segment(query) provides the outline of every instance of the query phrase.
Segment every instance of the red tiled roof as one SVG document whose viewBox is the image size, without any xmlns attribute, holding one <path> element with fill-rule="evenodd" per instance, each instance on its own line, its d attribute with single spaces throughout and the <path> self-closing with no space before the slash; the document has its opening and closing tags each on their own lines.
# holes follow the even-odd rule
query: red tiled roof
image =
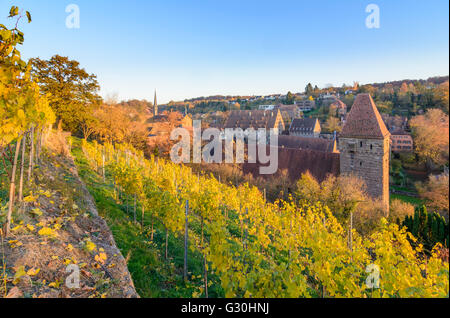
<svg viewBox="0 0 450 318">
<path fill-rule="evenodd" d="M 293 181 L 299 180 L 300 176 L 308 171 L 318 180 L 322 181 L 329 175 L 339 175 L 340 167 L 340 157 L 339 153 L 330 153 L 311 150 L 307 150 L 284 148 L 278 148 L 278 168 L 277 173 L 279 173 L 283 170 L 287 170 L 289 178 Z M 257 163 L 249 163 L 247 162 L 243 164 L 243 173 L 250 173 L 255 177 L 259 176 L 267 178 L 272 175 L 259 175 L 259 166 L 268 166 Z"/>
<path fill-rule="evenodd" d="M 278 146 L 282 148 L 300 149 L 307 150 L 312 150 L 324 152 L 336 152 L 336 144 L 335 140 L 328 140 L 321 138 L 312 138 L 293 136 L 282 135 L 278 137 Z"/>
<path fill-rule="evenodd" d="M 381 139 L 389 135 L 389 133 L 373 100 L 369 94 L 358 94 L 353 105 L 340 135 L 340 137 L 368 138 Z"/>
<path fill-rule="evenodd" d="M 401 129 L 398 129 L 396 130 L 392 132 L 391 131 L 391 135 L 411 135 L 405 131 Z"/>
<path fill-rule="evenodd" d="M 330 105 L 333 105 L 339 109 L 347 109 L 347 105 L 340 100 L 338 99 L 337 99 Z"/>
</svg>

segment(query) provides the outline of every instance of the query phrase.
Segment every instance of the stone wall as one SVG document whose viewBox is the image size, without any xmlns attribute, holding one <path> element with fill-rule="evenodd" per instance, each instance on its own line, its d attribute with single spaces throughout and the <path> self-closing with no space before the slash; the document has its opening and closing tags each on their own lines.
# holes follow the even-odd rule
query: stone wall
<svg viewBox="0 0 450 318">
<path fill-rule="evenodd" d="M 284 148 L 278 147 L 278 168 L 277 173 L 279 173 L 283 170 L 287 170 L 290 179 L 294 182 L 298 180 L 302 175 L 308 171 L 319 181 L 323 181 L 329 175 L 339 175 L 339 170 L 340 166 L 339 161 L 339 153 L 334 153 L 300 149 Z M 243 164 L 243 171 L 245 174 L 250 173 L 256 177 L 260 176 L 266 178 L 273 176 L 271 175 L 259 175 L 259 166 L 267 166 L 267 164 L 263 165 L 256 163 L 247 163 L 249 162 Z"/>
<path fill-rule="evenodd" d="M 339 142 L 340 158 L 340 173 L 352 173 L 361 177 L 366 182 L 368 193 L 374 198 L 381 198 L 388 207 L 389 203 L 389 138 L 379 139 L 340 138 Z"/>
</svg>

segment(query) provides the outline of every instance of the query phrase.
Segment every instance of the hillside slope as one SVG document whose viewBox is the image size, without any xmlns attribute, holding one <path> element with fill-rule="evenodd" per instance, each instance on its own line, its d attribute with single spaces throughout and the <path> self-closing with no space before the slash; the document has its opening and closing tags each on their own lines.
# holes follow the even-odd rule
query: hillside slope
<svg viewBox="0 0 450 318">
<path fill-rule="evenodd" d="M 188 249 L 188 272 L 190 279 L 186 282 L 183 277 L 184 253 L 184 240 L 172 233 L 167 236 L 168 250 L 167 258 L 165 257 L 166 239 L 166 231 L 162 223 L 158 220 L 153 218 L 151 213 L 144 213 L 144 229 L 141 225 L 142 219 L 140 202 L 138 202 L 136 222 L 133 213 L 132 200 L 127 200 L 126 196 L 115 193 L 110 172 L 106 168 L 106 181 L 102 177 L 101 171 L 97 171 L 90 166 L 86 157 L 82 150 L 82 140 L 72 137 L 72 153 L 80 176 L 95 200 L 99 215 L 105 219 L 113 234 L 118 247 L 127 258 L 127 264 L 138 294 L 144 298 L 188 298 L 201 295 L 200 289 L 203 285 L 202 275 L 203 271 L 202 255 L 194 248 Z M 212 285 L 209 290 L 210 297 L 223 297 L 224 295 L 216 276 L 212 272 L 209 276 L 209 281 Z M 198 236 L 200 231 L 200 225 L 196 224 L 195 232 L 190 232 L 190 237 Z"/>
<path fill-rule="evenodd" d="M 124 258 L 117 247 L 111 232 L 106 223 L 98 214 L 95 204 L 84 183 L 80 180 L 72 158 L 62 157 L 48 151 L 43 154 L 41 165 L 35 169 L 34 179 L 24 203 L 22 211 L 16 211 L 10 236 L 2 240 L 0 248 L 0 276 L 1 280 L 0 297 L 31 297 L 36 298 L 79 297 L 139 297 L 136 292 Z M 69 264 L 77 264 L 80 270 L 80 281 L 79 288 L 69 289 L 66 285 L 66 279 L 73 272 L 66 269 Z"/>
</svg>

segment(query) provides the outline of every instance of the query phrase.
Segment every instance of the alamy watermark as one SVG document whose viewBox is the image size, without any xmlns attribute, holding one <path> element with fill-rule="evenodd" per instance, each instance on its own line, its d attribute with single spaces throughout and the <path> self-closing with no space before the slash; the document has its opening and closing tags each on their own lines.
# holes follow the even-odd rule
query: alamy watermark
<svg viewBox="0 0 450 318">
<path fill-rule="evenodd" d="M 79 29 L 80 27 L 80 9 L 78 5 L 74 4 L 70 4 L 66 6 L 65 12 L 69 14 L 66 18 L 65 23 L 67 28 L 70 29 Z"/>
<path fill-rule="evenodd" d="M 70 289 L 79 289 L 80 287 L 80 270 L 78 265 L 74 264 L 71 264 L 66 267 L 66 273 L 70 273 L 69 274 L 66 279 L 65 282 L 66 287 Z"/>
<path fill-rule="evenodd" d="M 193 120 L 192 157 L 191 154 L 191 135 L 188 129 L 180 127 L 173 130 L 170 136 L 171 140 L 179 140 L 172 148 L 170 152 L 170 157 L 173 163 L 187 163 L 191 162 L 191 157 L 193 163 L 212 163 L 231 163 L 236 163 L 240 164 L 245 162 L 245 145 L 247 145 L 247 163 L 259 163 L 263 165 L 259 167 L 260 174 L 274 174 L 278 169 L 278 129 L 270 129 L 268 135 L 266 129 L 260 129 L 256 130 L 251 128 L 244 130 L 240 128 L 227 128 L 222 131 L 216 128 L 207 128 L 202 132 L 200 120 Z M 202 147 L 202 141 L 210 141 L 207 144 Z M 225 151 L 225 158 L 223 155 L 223 148 Z"/>
<path fill-rule="evenodd" d="M 368 4 L 366 8 L 366 13 L 370 13 L 367 17 L 365 23 L 366 27 L 370 29 L 374 29 L 372 28 L 379 29 L 380 27 L 380 9 L 378 5 L 376 4 Z"/>
<path fill-rule="evenodd" d="M 366 287 L 370 289 L 376 289 L 380 288 L 380 268 L 378 265 L 374 264 L 369 264 L 366 269 L 366 272 L 370 274 L 368 276 L 366 279 Z"/>
</svg>

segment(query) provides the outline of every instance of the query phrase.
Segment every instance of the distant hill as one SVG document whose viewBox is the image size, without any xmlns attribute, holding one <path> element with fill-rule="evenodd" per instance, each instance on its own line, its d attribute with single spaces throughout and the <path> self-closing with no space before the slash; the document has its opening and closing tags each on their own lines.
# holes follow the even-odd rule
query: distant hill
<svg viewBox="0 0 450 318">
<path fill-rule="evenodd" d="M 439 85 L 449 80 L 449 76 L 441 76 L 437 77 L 431 77 L 425 80 L 421 79 L 417 80 L 406 79 L 402 80 L 379 83 L 367 84 L 378 88 L 383 87 L 386 85 L 390 84 L 394 87 L 399 87 L 404 83 L 408 84 L 408 85 L 412 83 L 414 85 L 418 83 L 424 85 L 426 84 Z"/>
<path fill-rule="evenodd" d="M 433 85 L 439 85 L 449 80 L 449 75 L 445 76 L 441 76 L 431 77 L 427 79 L 406 79 L 394 81 L 385 82 L 381 83 L 367 83 L 360 86 L 370 85 L 376 88 L 381 88 L 387 85 L 391 85 L 395 88 L 400 87 L 403 83 L 416 85 L 419 84 L 424 85 L 428 84 Z M 185 101 L 171 102 L 170 104 L 176 105 L 180 106 L 185 104 L 192 103 L 196 104 L 202 102 L 213 102 L 224 101 L 236 101 L 253 98 L 261 98 L 265 96 L 256 96 L 254 95 L 250 96 L 244 95 L 240 96 L 224 95 L 214 95 L 212 96 L 204 96 L 188 99 L 183 100 Z M 320 90 L 333 90 L 340 91 L 344 89 L 343 87 L 327 87 Z M 284 96 L 284 94 L 275 94 L 277 95 Z M 266 96 L 274 96 L 273 94 Z"/>
</svg>

